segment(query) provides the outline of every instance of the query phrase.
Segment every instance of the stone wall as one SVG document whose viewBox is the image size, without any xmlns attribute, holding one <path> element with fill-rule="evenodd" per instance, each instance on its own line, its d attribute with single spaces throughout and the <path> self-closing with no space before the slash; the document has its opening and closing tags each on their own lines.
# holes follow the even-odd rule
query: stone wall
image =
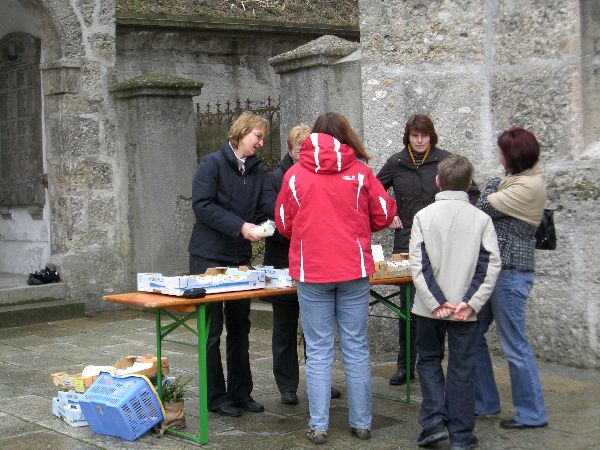
<svg viewBox="0 0 600 450">
<path fill-rule="evenodd" d="M 153 72 L 177 75 L 204 83 L 203 93 L 194 100 L 204 109 L 209 102 L 215 112 L 215 103 L 219 101 L 223 107 L 225 101 L 239 99 L 263 100 L 270 96 L 276 100 L 279 94 L 278 78 L 266 60 L 271 57 L 295 48 L 327 32 L 336 32 L 350 38 L 358 39 L 356 30 L 323 28 L 306 26 L 300 27 L 271 25 L 267 24 L 254 25 L 201 22 L 182 19 L 166 23 L 149 19 L 119 19 L 117 35 L 117 68 L 119 80 L 129 79 L 144 73 Z"/>
<path fill-rule="evenodd" d="M 480 183 L 499 173 L 495 140 L 500 132 L 513 125 L 523 126 L 536 133 L 542 146 L 541 162 L 548 183 L 549 197 L 548 206 L 555 209 L 559 247 L 556 252 L 541 251 L 536 254 L 537 276 L 533 293 L 528 304 L 528 333 L 536 353 L 545 359 L 581 366 L 600 367 L 600 312 L 598 239 L 600 228 L 598 152 L 588 151 L 600 138 L 598 115 L 598 29 L 600 6 L 597 2 L 568 0 L 505 2 L 495 0 L 419 1 L 388 0 L 381 2 L 360 0 L 361 26 L 364 134 L 366 146 L 377 158 L 372 164 L 377 170 L 390 155 L 400 150 L 404 124 L 411 114 L 422 112 L 429 114 L 436 124 L 440 147 L 469 157 L 476 167 L 476 181 Z M 392 321 L 381 320 L 373 328 L 374 340 L 382 346 L 392 345 L 395 325 Z M 391 234 L 379 237 L 390 248 Z"/>
<path fill-rule="evenodd" d="M 123 249 L 127 247 L 128 231 L 122 228 L 120 220 L 127 207 L 119 204 L 118 166 L 116 160 L 114 108 L 107 88 L 114 75 L 115 51 L 114 0 L 85 0 L 74 2 L 58 2 L 42 0 L 30 0 L 18 2 L 27 15 L 28 23 L 23 25 L 23 29 L 35 28 L 35 34 L 41 38 L 42 52 L 42 92 L 44 107 L 44 149 L 48 181 L 46 217 L 50 224 L 50 253 L 42 263 L 53 262 L 58 266 L 70 297 L 85 300 L 90 310 L 102 308 L 101 294 L 121 290 L 124 285 L 123 262 Z"/>
</svg>

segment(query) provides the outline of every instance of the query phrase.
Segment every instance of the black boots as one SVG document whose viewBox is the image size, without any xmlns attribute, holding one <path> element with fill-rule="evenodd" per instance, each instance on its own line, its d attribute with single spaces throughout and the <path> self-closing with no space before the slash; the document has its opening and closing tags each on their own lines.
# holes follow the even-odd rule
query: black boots
<svg viewBox="0 0 600 450">
<path fill-rule="evenodd" d="M 34 273 L 30 273 L 27 282 L 28 285 L 38 285 L 61 281 L 60 280 L 60 277 L 56 267 L 54 264 L 48 264 L 45 268 L 39 271 L 35 271 Z"/>
</svg>

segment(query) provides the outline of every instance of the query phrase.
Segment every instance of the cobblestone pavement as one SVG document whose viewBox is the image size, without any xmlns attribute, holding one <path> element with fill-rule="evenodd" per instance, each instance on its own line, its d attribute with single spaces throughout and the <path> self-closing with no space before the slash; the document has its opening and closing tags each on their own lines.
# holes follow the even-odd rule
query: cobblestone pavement
<svg viewBox="0 0 600 450">
<path fill-rule="evenodd" d="M 195 444 L 170 436 L 159 438 L 147 434 L 133 442 L 92 433 L 89 427 L 73 428 L 51 414 L 51 399 L 57 392 L 48 375 L 59 370 L 77 374 L 86 364 L 111 365 L 119 356 L 153 353 L 155 344 L 153 315 L 136 311 L 119 311 L 99 314 L 91 317 L 25 326 L 0 330 L 0 449 L 177 449 L 198 448 Z M 502 397 L 502 411 L 497 417 L 477 420 L 476 431 L 483 449 L 541 448 L 554 449 L 585 449 L 600 448 L 600 373 L 595 370 L 578 369 L 539 362 L 544 393 L 550 416 L 549 426 L 545 429 L 525 430 L 504 430 L 499 427 L 500 420 L 510 418 L 513 413 L 506 362 L 497 356 L 494 360 L 497 379 Z M 305 438 L 308 408 L 304 380 L 299 389 L 300 404 L 296 406 L 281 405 L 271 370 L 270 330 L 252 329 L 250 346 L 255 399 L 265 405 L 266 411 L 260 414 L 246 413 L 240 418 L 225 418 L 209 412 L 209 444 L 204 448 L 243 449 L 288 449 L 313 447 Z M 415 385 L 412 404 L 406 405 L 383 398 L 373 398 L 373 431 L 371 441 L 360 441 L 350 435 L 347 423 L 347 414 L 342 363 L 336 360 L 334 370 L 334 385 L 342 390 L 342 399 L 332 400 L 328 448 L 338 449 L 357 448 L 387 449 L 416 448 L 415 440 L 420 431 L 417 421 L 420 398 L 419 385 Z M 180 373 L 195 380 L 197 363 L 194 349 L 180 343 L 166 343 L 164 354 L 168 357 L 172 373 Z M 400 394 L 404 389 L 389 386 L 388 381 L 394 370 L 395 354 L 373 354 L 373 387 L 375 392 L 386 394 Z M 186 407 L 188 430 L 198 426 L 197 387 L 194 381 Z M 192 334 L 184 330 L 175 332 L 177 341 L 195 342 Z M 449 448 L 446 442 L 435 447 L 441 449 Z"/>
</svg>

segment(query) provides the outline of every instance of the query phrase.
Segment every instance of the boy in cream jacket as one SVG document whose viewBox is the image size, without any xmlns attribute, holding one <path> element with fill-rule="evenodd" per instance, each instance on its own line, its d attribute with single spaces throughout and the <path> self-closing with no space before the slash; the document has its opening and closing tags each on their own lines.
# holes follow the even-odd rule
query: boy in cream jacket
<svg viewBox="0 0 600 450">
<path fill-rule="evenodd" d="M 412 311 L 417 317 L 417 332 L 416 345 L 418 356 L 417 369 L 422 389 L 423 398 L 419 418 L 423 430 L 416 442 L 420 446 L 426 446 L 450 437 L 451 449 L 470 449 L 478 447 L 478 441 L 473 432 L 475 422 L 474 405 L 474 362 L 478 324 L 476 314 L 490 297 L 501 267 L 497 237 L 490 217 L 470 204 L 467 192 L 472 180 L 473 168 L 468 159 L 460 156 L 452 156 L 439 163 L 436 183 L 441 192 L 436 195 L 434 203 L 418 212 L 414 219 L 409 248 L 411 270 L 416 293 Z M 441 365 L 444 355 L 446 334 L 448 337 L 448 365 L 446 379 Z"/>
</svg>

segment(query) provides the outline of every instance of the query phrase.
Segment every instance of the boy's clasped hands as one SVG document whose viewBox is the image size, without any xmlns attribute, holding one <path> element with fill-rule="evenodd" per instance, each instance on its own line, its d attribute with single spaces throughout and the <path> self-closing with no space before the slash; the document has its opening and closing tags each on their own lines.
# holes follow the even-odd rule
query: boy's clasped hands
<svg viewBox="0 0 600 450">
<path fill-rule="evenodd" d="M 456 320 L 462 321 L 466 321 L 474 311 L 465 301 L 461 301 L 458 305 L 455 306 L 448 302 L 446 302 L 436 308 L 432 312 L 436 319 L 444 319 L 448 317 L 452 314 L 454 314 Z"/>
</svg>

